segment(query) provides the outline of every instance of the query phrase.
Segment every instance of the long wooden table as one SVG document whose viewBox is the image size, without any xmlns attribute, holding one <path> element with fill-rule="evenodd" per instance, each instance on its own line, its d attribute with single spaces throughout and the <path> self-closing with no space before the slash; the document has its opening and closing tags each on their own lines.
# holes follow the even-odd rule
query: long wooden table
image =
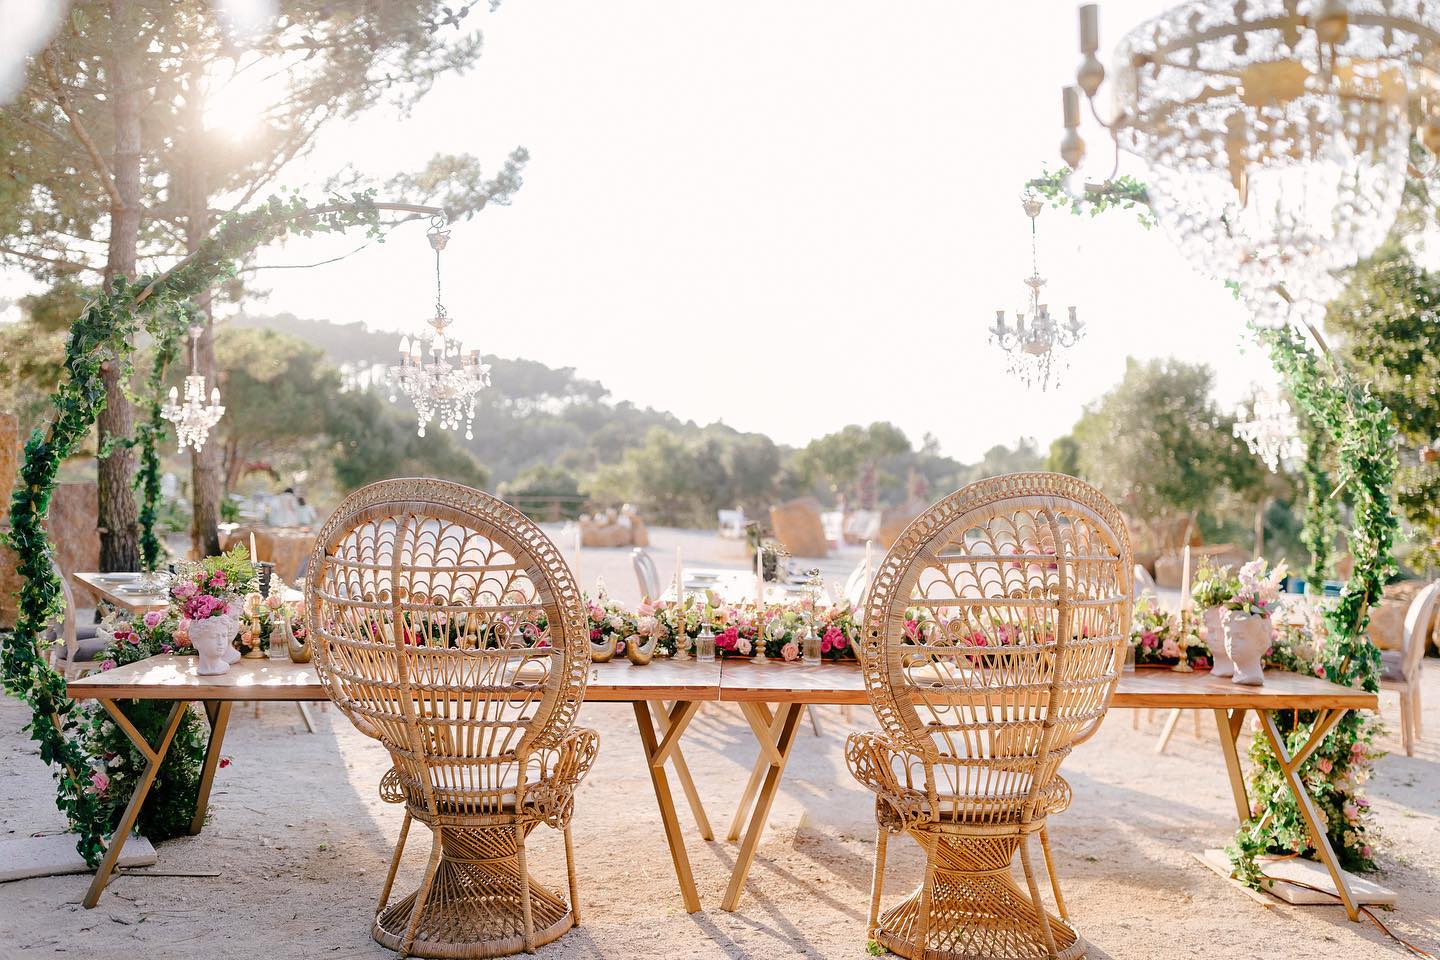
<svg viewBox="0 0 1440 960">
<path fill-rule="evenodd" d="M 736 703 L 757 739 L 759 755 L 732 822 L 729 839 L 743 839 L 722 904 L 729 911 L 737 908 L 807 705 L 868 705 L 862 673 L 852 664 L 801 665 L 730 660 L 705 663 L 661 659 L 641 668 L 622 661 L 592 665 L 587 701 L 632 703 L 663 827 L 686 911 L 699 911 L 700 901 L 665 765 L 671 766 L 685 793 L 701 836 L 709 841 L 714 835 L 679 746 L 690 723 L 705 702 Z M 220 677 L 199 677 L 194 658 L 165 655 L 72 681 L 68 688 L 75 699 L 98 699 L 148 761 L 84 902 L 92 908 L 103 891 L 188 703 L 203 703 L 211 728 L 191 834 L 201 831 L 231 705 L 237 701 L 320 701 L 328 698 L 312 667 L 279 660 L 241 660 Z M 1378 710 L 1378 696 L 1298 674 L 1268 672 L 1264 687 L 1245 687 L 1204 674 L 1142 669 L 1122 676 L 1111 705 L 1117 708 L 1202 709 L 1213 713 L 1239 820 L 1248 819 L 1250 806 L 1237 746 L 1247 712 L 1255 712 L 1351 919 L 1358 919 L 1358 910 L 1298 770 L 1348 710 Z M 176 700 L 157 746 L 146 742 L 118 709 L 117 701 L 128 699 Z M 1278 710 L 1317 710 L 1318 717 L 1304 746 L 1288 751 L 1273 717 Z"/>
</svg>

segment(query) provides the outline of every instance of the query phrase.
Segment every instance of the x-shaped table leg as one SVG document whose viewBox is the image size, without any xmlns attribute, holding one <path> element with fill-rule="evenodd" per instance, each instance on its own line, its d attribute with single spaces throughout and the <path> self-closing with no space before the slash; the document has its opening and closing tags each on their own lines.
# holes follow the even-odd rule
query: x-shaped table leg
<svg viewBox="0 0 1440 960">
<path fill-rule="evenodd" d="M 673 796 L 664 767 L 666 759 L 676 750 L 680 737 L 700 706 L 699 702 L 676 701 L 663 724 L 663 738 L 657 737 L 656 725 L 649 702 L 637 700 L 633 705 L 646 762 L 661 814 L 663 827 L 674 865 L 686 912 L 693 913 L 700 911 L 700 902 L 674 803 Z"/>
<path fill-rule="evenodd" d="M 775 717 L 779 722 L 778 735 L 770 735 L 771 725 L 765 722 L 765 713 L 761 711 L 747 711 L 747 715 L 760 743 L 761 757 L 759 764 L 765 764 L 765 773 L 745 837 L 735 863 L 722 905 L 725 910 L 732 911 L 736 909 L 784 771 L 799 728 L 799 722 L 805 708 L 805 704 L 793 703 L 780 706 Z"/>
<path fill-rule="evenodd" d="M 1246 712 L 1245 707 L 1233 710 L 1219 709 L 1214 710 L 1222 752 L 1224 756 L 1234 799 L 1238 820 L 1242 825 L 1250 818 L 1250 804 L 1243 771 L 1238 753 L 1238 740 L 1243 728 L 1243 723 Z"/>
<path fill-rule="evenodd" d="M 93 908 L 112 875 L 121 853 L 161 765 L 166 755 L 188 704 L 182 700 L 174 703 L 165 722 L 159 744 L 153 747 L 117 706 L 114 701 L 102 699 L 98 701 L 147 761 L 120 821 L 107 843 L 106 851 L 83 901 L 85 908 Z"/>
<path fill-rule="evenodd" d="M 1328 871 L 1350 919 L 1356 922 L 1359 918 L 1358 907 L 1348 886 L 1315 806 L 1299 775 L 1300 768 L 1348 710 L 1338 708 L 1320 711 L 1307 739 L 1293 755 L 1288 750 L 1271 711 L 1259 711 L 1261 727 L 1279 764 L 1283 775 L 1309 828 L 1312 843 Z"/>
<path fill-rule="evenodd" d="M 203 763 L 197 797 L 196 809 L 189 828 L 189 834 L 194 835 L 201 833 L 206 817 L 209 800 L 232 705 L 230 701 L 205 701 L 204 706 L 211 729 L 207 750 Z"/>
</svg>

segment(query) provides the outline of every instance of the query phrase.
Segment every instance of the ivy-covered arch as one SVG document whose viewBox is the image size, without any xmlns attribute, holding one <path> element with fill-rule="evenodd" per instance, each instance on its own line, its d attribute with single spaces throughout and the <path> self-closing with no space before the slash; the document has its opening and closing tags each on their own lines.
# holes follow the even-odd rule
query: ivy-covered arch
<svg viewBox="0 0 1440 960">
<path fill-rule="evenodd" d="M 372 238 L 382 239 L 380 211 L 443 217 L 441 208 L 376 202 L 371 191 L 311 208 L 300 199 L 271 198 L 255 210 L 227 214 L 197 250 L 162 275 L 137 280 L 117 276 L 109 289 L 91 300 L 70 330 L 64 361 L 65 377 L 50 397 L 52 416 L 28 438 L 11 504 L 9 541 L 15 551 L 22 582 L 16 628 L 0 642 L 0 671 L 6 691 L 27 703 L 34 715 L 25 728 L 38 746 L 43 761 L 56 767 L 57 805 L 77 835 L 77 850 L 92 867 L 100 861 L 110 825 L 95 794 L 88 790 L 91 761 L 75 735 L 78 725 L 75 702 L 68 697 L 65 679 L 48 664 L 45 630 L 61 611 L 61 585 L 52 568 L 53 550 L 44 526 L 61 465 L 83 442 L 107 400 L 99 372 L 105 363 L 130 364 L 135 336 L 145 329 L 156 343 L 156 357 L 147 381 L 147 416 L 133 441 L 141 447 L 139 481 L 142 497 L 142 547 L 147 567 L 159 561 L 160 544 L 153 530 L 159 487 L 157 443 L 164 428 L 159 413 L 161 383 L 178 352 L 179 335 L 194 317 L 193 298 L 234 273 L 239 259 L 261 245 L 288 233 L 307 235 L 364 227 Z"/>
</svg>

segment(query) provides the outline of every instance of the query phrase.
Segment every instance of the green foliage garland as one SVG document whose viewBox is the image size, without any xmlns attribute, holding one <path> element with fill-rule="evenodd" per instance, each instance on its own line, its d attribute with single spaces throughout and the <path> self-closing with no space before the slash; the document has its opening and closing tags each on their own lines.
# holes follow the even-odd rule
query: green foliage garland
<svg viewBox="0 0 1440 960">
<path fill-rule="evenodd" d="M 135 442 L 140 451 L 136 483 L 141 499 L 138 517 L 140 532 L 139 542 L 143 566 L 149 571 L 155 570 L 160 558 L 162 547 L 155 530 L 160 499 L 160 459 L 158 447 L 165 435 L 165 421 L 161 414 L 166 373 L 179 354 L 182 335 L 191 323 L 197 320 L 197 311 L 193 303 L 186 301 L 170 312 L 170 322 L 155 324 L 159 329 L 154 345 L 151 370 L 147 379 L 144 403 L 147 418 L 137 426 Z"/>
<path fill-rule="evenodd" d="M 77 834 L 77 851 L 93 867 L 103 854 L 107 820 L 89 777 L 91 759 L 80 737 L 74 701 L 68 697 L 64 678 L 50 667 L 44 649 L 46 627 L 61 613 L 61 587 L 52 569 L 52 549 L 43 526 L 63 461 L 79 448 L 106 401 L 100 370 L 105 363 L 127 363 L 142 322 L 159 341 L 163 336 L 163 323 L 193 297 L 234 273 L 236 260 L 262 243 L 289 231 L 307 235 L 365 225 L 372 237 L 381 238 L 377 207 L 369 192 L 311 210 L 299 199 L 272 198 L 252 212 L 227 214 L 209 238 L 192 254 L 163 276 L 134 282 L 117 276 L 110 289 L 91 300 L 70 331 L 64 364 L 67 375 L 51 396 L 53 419 L 30 435 L 11 504 L 9 540 L 17 555 L 17 568 L 23 579 L 16 629 L 0 643 L 0 667 L 6 692 L 28 703 L 34 716 L 25 729 L 38 744 L 42 760 L 56 766 L 57 805 Z"/>
<path fill-rule="evenodd" d="M 1149 228 L 1158 223 L 1149 206 L 1148 190 L 1142 182 L 1129 175 L 1115 178 L 1100 186 L 1086 184 L 1080 197 L 1073 195 L 1067 188 L 1066 181 L 1071 177 L 1071 171 L 1067 166 L 1055 171 L 1042 171 L 1041 175 L 1027 182 L 1026 186 L 1050 201 L 1052 208 L 1069 210 L 1074 215 L 1088 214 L 1091 218 L 1112 209 L 1133 210 L 1142 226 Z"/>
<path fill-rule="evenodd" d="M 1327 465 L 1333 453 L 1333 438 L 1303 411 L 1299 421 L 1301 438 L 1305 452 L 1301 470 L 1305 499 L 1301 540 L 1310 555 L 1310 563 L 1304 572 L 1307 589 L 1312 595 L 1320 595 L 1330 570 L 1330 558 L 1339 528 L 1339 507 Z"/>
<path fill-rule="evenodd" d="M 1371 607 L 1383 597 L 1383 585 L 1396 567 L 1391 553 L 1398 525 L 1390 505 L 1396 464 L 1394 415 L 1365 387 L 1357 383 L 1328 356 L 1322 360 L 1295 329 L 1287 328 L 1257 330 L 1289 392 L 1315 427 L 1335 438 L 1339 485 L 1348 491 L 1354 504 L 1354 525 L 1348 537 L 1354 561 L 1353 571 L 1337 602 L 1324 610 L 1325 644 L 1313 671 L 1331 682 L 1375 692 L 1379 688 L 1380 654 L 1365 634 Z M 1368 806 L 1361 787 L 1375 754 L 1372 744 L 1380 724 L 1371 714 L 1350 711 L 1341 719 L 1299 771 L 1325 819 L 1327 835 L 1343 866 L 1352 869 L 1373 868 Z M 1256 737 L 1250 748 L 1252 802 L 1256 815 L 1240 829 L 1229 851 L 1238 876 L 1250 883 L 1259 882 L 1258 855 L 1271 850 L 1307 852 L 1311 849 L 1307 828 L 1266 740 Z M 1312 711 L 1296 711 L 1275 716 L 1288 749 L 1298 749 L 1308 738 L 1317 715 Z"/>
</svg>

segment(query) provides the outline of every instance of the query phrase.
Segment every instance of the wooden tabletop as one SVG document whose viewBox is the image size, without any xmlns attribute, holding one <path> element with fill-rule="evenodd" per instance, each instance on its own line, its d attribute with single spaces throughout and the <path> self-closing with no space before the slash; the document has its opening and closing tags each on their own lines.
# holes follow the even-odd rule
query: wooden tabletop
<svg viewBox="0 0 1440 960">
<path fill-rule="evenodd" d="M 198 657 L 166 654 L 69 681 L 69 695 L 76 699 L 105 699 L 319 701 L 329 699 L 312 664 L 297 664 L 285 659 L 242 659 L 232 664 L 228 673 L 214 676 L 198 675 Z M 649 700 L 718 700 L 720 687 L 720 663 L 677 662 L 659 659 L 642 668 L 622 660 L 592 665 L 585 699 L 606 702 Z"/>
<path fill-rule="evenodd" d="M 855 664 L 752 663 L 741 659 L 704 663 L 658 659 L 644 667 L 621 660 L 591 666 L 585 699 L 604 703 L 665 700 L 741 702 L 746 701 L 867 705 L 863 674 Z M 287 660 L 239 660 L 225 675 L 202 677 L 196 673 L 197 657 L 163 655 L 69 682 L 69 693 L 75 699 L 320 700 L 328 699 L 312 665 L 295 664 Z M 1111 706 L 1117 708 L 1249 709 L 1338 708 L 1378 710 L 1378 696 L 1304 675 L 1268 670 L 1264 687 L 1247 687 L 1200 672 L 1186 674 L 1144 669 L 1122 675 Z"/>
</svg>

